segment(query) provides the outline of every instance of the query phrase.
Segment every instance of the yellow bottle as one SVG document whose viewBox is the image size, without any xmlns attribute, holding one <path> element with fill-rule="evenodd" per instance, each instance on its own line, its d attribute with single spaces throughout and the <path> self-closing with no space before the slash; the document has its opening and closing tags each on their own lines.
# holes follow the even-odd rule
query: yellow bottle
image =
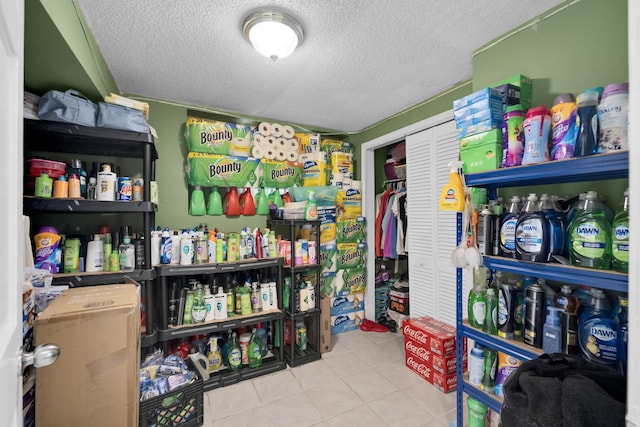
<svg viewBox="0 0 640 427">
<path fill-rule="evenodd" d="M 449 181 L 444 187 L 441 192 L 439 210 L 448 210 L 462 212 L 465 206 L 465 200 L 464 187 L 459 169 L 463 166 L 461 161 L 453 161 L 448 164 L 450 168 Z"/>
<path fill-rule="evenodd" d="M 214 372 L 221 368 L 222 363 L 222 359 L 220 350 L 217 342 L 219 337 L 211 337 L 209 341 L 209 347 L 210 347 L 208 355 L 209 365 L 209 372 Z"/>
</svg>

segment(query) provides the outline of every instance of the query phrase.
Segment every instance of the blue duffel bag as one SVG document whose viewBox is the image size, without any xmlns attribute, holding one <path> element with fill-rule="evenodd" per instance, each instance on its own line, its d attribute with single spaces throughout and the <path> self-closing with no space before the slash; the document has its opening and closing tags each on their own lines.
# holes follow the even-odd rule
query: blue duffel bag
<svg viewBox="0 0 640 427">
<path fill-rule="evenodd" d="M 97 104 L 89 100 L 77 90 L 70 89 L 64 92 L 53 90 L 46 92 L 41 98 L 38 107 L 38 118 L 44 120 L 76 124 L 91 127 L 95 127 L 98 110 Z"/>
</svg>

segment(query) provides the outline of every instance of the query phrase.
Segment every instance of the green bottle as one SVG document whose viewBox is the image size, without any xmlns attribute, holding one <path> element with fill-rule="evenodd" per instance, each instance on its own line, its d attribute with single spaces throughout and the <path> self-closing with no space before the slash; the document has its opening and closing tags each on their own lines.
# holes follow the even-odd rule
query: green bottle
<svg viewBox="0 0 640 427">
<path fill-rule="evenodd" d="M 582 267 L 607 270 L 610 268 L 611 260 L 612 235 L 611 226 L 606 220 L 602 204 L 598 200 L 596 191 L 588 191 L 585 200 L 581 206 L 579 212 L 571 222 L 569 228 L 569 256 L 571 265 Z"/>
<path fill-rule="evenodd" d="M 262 342 L 261 338 L 257 335 L 255 326 L 252 330 L 252 334 L 249 341 L 248 348 L 248 364 L 250 368 L 256 368 L 261 366 L 262 362 Z"/>
<path fill-rule="evenodd" d="M 284 206 L 283 201 L 280 195 L 279 189 L 275 189 L 269 196 L 270 202 L 274 204 L 279 208 L 283 208 Z"/>
<path fill-rule="evenodd" d="M 188 210 L 189 215 L 196 216 L 202 216 L 206 214 L 206 206 L 203 191 L 200 186 L 194 186 L 194 187 L 191 193 L 191 198 L 189 206 L 189 212 Z"/>
<path fill-rule="evenodd" d="M 619 272 L 628 273 L 629 245 L 629 188 L 624 193 L 624 202 L 620 209 L 615 215 L 612 224 L 612 269 Z"/>
<path fill-rule="evenodd" d="M 212 187 L 211 191 L 209 195 L 209 201 L 207 211 L 208 215 L 216 216 L 223 215 L 222 199 L 220 194 L 218 191 L 217 187 Z"/>
<path fill-rule="evenodd" d="M 256 196 L 256 213 L 259 215 L 269 215 L 269 201 L 264 188 L 260 187 L 258 192 Z"/>
<path fill-rule="evenodd" d="M 242 364 L 242 351 L 236 332 L 233 332 L 228 347 L 228 354 L 227 358 L 228 362 L 228 368 L 231 370 L 237 370 L 241 368 Z"/>
<path fill-rule="evenodd" d="M 486 291 L 486 308 L 483 329 L 484 332 L 494 336 L 498 334 L 497 318 L 498 304 L 498 298 L 493 288 L 489 287 Z"/>
<path fill-rule="evenodd" d="M 484 349 L 483 368 L 483 372 L 482 389 L 488 393 L 493 394 L 495 386 L 495 382 L 497 367 L 497 353 L 495 350 L 485 347 Z"/>
<path fill-rule="evenodd" d="M 183 324 L 187 325 L 193 323 L 192 318 L 192 311 L 194 302 L 195 292 L 194 290 L 188 289 L 185 299 L 185 307 L 184 311 Z M 205 314 L 206 312 L 206 305 L 205 307 Z"/>
<path fill-rule="evenodd" d="M 192 309 L 191 313 L 192 323 L 200 323 L 204 321 L 206 316 L 207 311 L 205 299 L 205 293 L 202 284 L 198 283 L 196 287 L 194 297 Z"/>
<path fill-rule="evenodd" d="M 240 297 L 241 309 L 241 315 L 249 315 L 252 313 L 251 298 L 251 293 L 250 289 L 248 285 L 250 281 L 246 281 L 244 286 L 242 286 L 242 292 Z"/>
<path fill-rule="evenodd" d="M 468 300 L 468 319 L 471 326 L 480 329 L 484 329 L 485 320 L 485 316 L 487 308 L 487 299 L 486 292 L 483 285 L 475 284 L 470 292 Z"/>
</svg>

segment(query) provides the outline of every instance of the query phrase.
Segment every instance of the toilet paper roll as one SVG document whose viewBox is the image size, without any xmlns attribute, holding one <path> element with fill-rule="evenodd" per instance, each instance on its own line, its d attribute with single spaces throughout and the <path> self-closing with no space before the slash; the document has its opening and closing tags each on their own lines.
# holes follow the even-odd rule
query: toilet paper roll
<svg viewBox="0 0 640 427">
<path fill-rule="evenodd" d="M 271 135 L 277 137 L 281 137 L 283 134 L 283 127 L 281 124 L 277 123 L 273 123 L 272 125 L 271 123 Z"/>
<path fill-rule="evenodd" d="M 299 144 L 297 140 L 293 138 L 288 138 L 290 139 L 286 139 L 287 146 L 291 149 L 295 151 L 296 153 L 299 152 Z"/>
<path fill-rule="evenodd" d="M 268 136 L 272 134 L 273 130 L 272 124 L 271 124 L 267 122 L 261 122 L 258 127 L 258 130 L 260 134 L 264 136 Z"/>
<path fill-rule="evenodd" d="M 268 147 L 275 150 L 277 147 L 277 138 L 276 138 L 272 136 L 269 136 L 265 138 L 266 143 L 266 147 Z"/>
<path fill-rule="evenodd" d="M 262 147 L 255 145 L 254 145 L 252 149 L 252 156 L 255 158 L 261 159 L 265 157 L 265 151 Z"/>
<path fill-rule="evenodd" d="M 282 136 L 287 139 L 289 139 L 294 138 L 295 134 L 295 133 L 294 129 L 290 126 L 288 125 L 284 125 L 282 128 Z"/>
<path fill-rule="evenodd" d="M 274 160 L 276 157 L 276 151 L 270 148 L 268 149 L 267 149 L 263 157 L 269 160 Z"/>
<path fill-rule="evenodd" d="M 350 186 L 350 188 L 357 190 L 361 190 L 362 188 L 362 182 L 359 180 L 352 180 Z"/>
<path fill-rule="evenodd" d="M 297 151 L 291 151 L 287 153 L 287 161 L 296 162 L 298 159 L 298 155 Z"/>
<path fill-rule="evenodd" d="M 266 141 L 264 136 L 260 134 L 257 134 L 253 136 L 253 142 L 254 146 L 257 146 L 261 148 L 265 148 L 266 144 Z"/>
<path fill-rule="evenodd" d="M 276 160 L 281 161 L 286 161 L 287 159 L 287 153 L 285 150 L 281 150 L 276 152 Z"/>
</svg>

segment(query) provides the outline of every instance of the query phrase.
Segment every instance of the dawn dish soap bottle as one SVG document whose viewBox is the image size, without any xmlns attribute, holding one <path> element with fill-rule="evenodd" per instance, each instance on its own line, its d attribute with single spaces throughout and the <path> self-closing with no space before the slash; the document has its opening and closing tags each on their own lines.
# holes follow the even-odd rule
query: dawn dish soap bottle
<svg viewBox="0 0 640 427">
<path fill-rule="evenodd" d="M 502 220 L 500 227 L 500 251 L 503 256 L 509 258 L 516 258 L 515 241 L 515 235 L 518 218 L 521 208 L 520 201 L 521 203 L 520 196 L 513 196 L 510 202 L 510 204 Z"/>
<path fill-rule="evenodd" d="M 549 258 L 549 225 L 545 216 L 540 210 L 536 194 L 530 193 L 524 206 L 518 218 L 516 229 L 516 259 L 535 262 L 548 262 Z"/>
<path fill-rule="evenodd" d="M 263 345 L 262 340 L 259 336 L 255 327 L 254 327 L 249 341 L 248 348 L 248 363 L 250 368 L 256 368 L 262 366 L 262 357 Z"/>
<path fill-rule="evenodd" d="M 616 271 L 626 273 L 628 273 L 629 247 L 629 188 L 624 193 L 624 201 L 620 210 L 616 213 L 612 223 L 612 251 L 611 268 Z"/>
<path fill-rule="evenodd" d="M 617 360 L 617 324 L 615 316 L 611 313 L 611 306 L 607 297 L 601 289 L 593 288 L 589 291 L 592 297 L 589 305 L 583 312 L 579 319 L 578 340 L 581 355 L 587 360 L 596 363 L 614 366 Z"/>
<path fill-rule="evenodd" d="M 576 215 L 570 224 L 568 233 L 569 239 L 569 248 L 570 264 L 577 266 L 591 268 L 608 270 L 610 268 L 612 240 L 611 226 L 606 220 L 600 203 L 597 199 L 597 193 L 594 191 L 588 191 L 582 208 Z"/>
<path fill-rule="evenodd" d="M 560 221 L 548 194 L 542 194 L 540 198 L 540 203 L 539 207 L 542 212 L 548 221 L 549 239 L 549 259 L 546 261 L 550 261 L 551 255 L 562 255 L 564 250 L 565 235 L 562 222 Z"/>
</svg>

